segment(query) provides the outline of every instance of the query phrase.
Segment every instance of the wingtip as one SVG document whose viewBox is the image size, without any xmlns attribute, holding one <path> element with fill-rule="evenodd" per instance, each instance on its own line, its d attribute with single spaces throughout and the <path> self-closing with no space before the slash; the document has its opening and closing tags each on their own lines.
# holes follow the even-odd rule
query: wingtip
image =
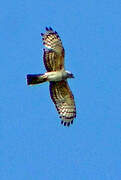
<svg viewBox="0 0 121 180">
<path fill-rule="evenodd" d="M 47 30 L 45 31 L 49 31 L 49 28 L 47 26 L 45 29 Z"/>
<path fill-rule="evenodd" d="M 41 36 L 44 36 L 43 32 L 42 34 L 41 32 Z"/>
<path fill-rule="evenodd" d="M 73 124 L 73 120 L 72 119 L 71 124 Z"/>
<path fill-rule="evenodd" d="M 50 26 L 45 28 L 47 32 L 48 31 L 53 31 L 52 27 Z"/>
<path fill-rule="evenodd" d="M 52 31 L 53 31 L 52 27 L 49 27 L 49 30 Z"/>
<path fill-rule="evenodd" d="M 66 126 L 66 124 L 68 123 L 64 122 L 64 126 Z"/>
<path fill-rule="evenodd" d="M 67 124 L 68 128 L 70 126 L 70 122 L 68 122 Z"/>
<path fill-rule="evenodd" d="M 61 121 L 61 124 L 63 124 L 63 121 Z"/>
<path fill-rule="evenodd" d="M 61 124 L 68 127 L 71 125 L 69 124 L 73 124 L 72 120 L 71 122 L 64 122 L 62 119 Z"/>
</svg>

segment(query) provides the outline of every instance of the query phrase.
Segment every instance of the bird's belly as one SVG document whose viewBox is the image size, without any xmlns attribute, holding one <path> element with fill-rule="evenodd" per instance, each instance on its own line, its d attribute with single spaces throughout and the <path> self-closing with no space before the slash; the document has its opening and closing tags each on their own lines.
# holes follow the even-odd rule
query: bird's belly
<svg viewBox="0 0 121 180">
<path fill-rule="evenodd" d="M 55 72 L 48 72 L 44 74 L 47 76 L 48 81 L 61 81 L 62 79 L 62 72 L 58 72 L 54 71 Z"/>
</svg>

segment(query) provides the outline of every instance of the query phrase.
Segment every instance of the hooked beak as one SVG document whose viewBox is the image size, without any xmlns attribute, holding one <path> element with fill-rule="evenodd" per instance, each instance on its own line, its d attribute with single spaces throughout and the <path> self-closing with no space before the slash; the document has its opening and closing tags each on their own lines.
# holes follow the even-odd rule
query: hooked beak
<svg viewBox="0 0 121 180">
<path fill-rule="evenodd" d="M 70 78 L 75 78 L 73 74 L 72 73 L 70 74 L 69 75 Z"/>
</svg>

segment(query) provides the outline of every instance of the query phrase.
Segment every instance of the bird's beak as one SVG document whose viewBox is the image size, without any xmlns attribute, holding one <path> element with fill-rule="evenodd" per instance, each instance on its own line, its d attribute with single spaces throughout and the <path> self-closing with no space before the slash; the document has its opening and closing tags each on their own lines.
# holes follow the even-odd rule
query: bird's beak
<svg viewBox="0 0 121 180">
<path fill-rule="evenodd" d="M 75 78 L 73 74 L 70 76 L 73 78 Z"/>
</svg>

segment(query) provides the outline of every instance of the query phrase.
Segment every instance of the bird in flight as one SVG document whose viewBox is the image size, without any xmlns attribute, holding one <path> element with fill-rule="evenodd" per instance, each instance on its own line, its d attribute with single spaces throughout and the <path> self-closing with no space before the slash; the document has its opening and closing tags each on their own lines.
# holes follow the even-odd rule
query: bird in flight
<svg viewBox="0 0 121 180">
<path fill-rule="evenodd" d="M 74 97 L 71 91 L 67 81 L 68 78 L 74 78 L 73 74 L 70 72 L 65 70 L 64 65 L 64 56 L 65 54 L 63 46 L 60 38 L 57 32 L 55 31 L 50 27 L 48 29 L 46 26 L 46 30 L 45 34 L 41 33 L 43 44 L 45 47 L 43 57 L 44 64 L 47 71 L 43 74 L 28 74 L 27 77 L 27 84 L 30 85 L 34 85 L 39 84 L 45 82 L 49 82 L 49 86 L 50 94 L 51 98 L 54 103 L 59 114 L 61 119 L 61 123 L 65 126 L 70 126 L 70 124 L 73 124 L 73 121 L 76 116 L 76 108 L 74 100 Z"/>
</svg>

